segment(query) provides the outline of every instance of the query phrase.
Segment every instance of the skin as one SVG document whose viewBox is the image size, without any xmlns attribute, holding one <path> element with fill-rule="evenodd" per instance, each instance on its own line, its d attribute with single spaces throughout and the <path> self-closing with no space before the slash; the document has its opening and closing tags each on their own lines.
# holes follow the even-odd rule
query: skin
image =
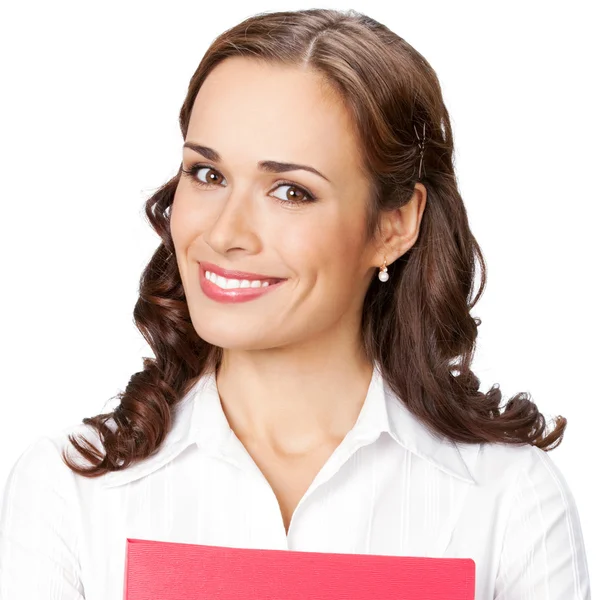
<svg viewBox="0 0 600 600">
<path fill-rule="evenodd" d="M 221 162 L 212 161 L 188 148 L 183 148 L 183 168 L 188 170 L 197 162 L 215 169 L 201 169 L 194 178 L 210 182 L 208 188 L 199 187 L 191 176 L 181 175 L 171 213 L 171 229 L 179 268 L 193 324 L 200 337 L 224 349 L 223 361 L 216 380 L 228 423 L 270 481 L 280 501 L 286 524 L 297 501 L 323 463 L 354 425 L 365 398 L 372 371 L 359 342 L 361 309 L 368 286 L 385 257 L 389 265 L 417 241 L 427 190 L 417 183 L 411 201 L 401 208 L 382 215 L 377 240 L 366 240 L 367 180 L 347 112 L 335 94 L 313 70 L 262 64 L 250 58 L 227 58 L 210 73 L 196 96 L 185 141 L 213 148 L 220 154 Z M 282 286 L 253 301 L 225 305 L 207 298 L 200 288 L 198 261 L 204 260 L 228 268 L 288 279 Z M 330 180 L 303 170 L 269 174 L 258 169 L 257 161 L 273 160 L 314 166 Z M 294 190 L 300 200 L 306 197 L 301 190 L 280 183 L 283 178 L 305 188 L 319 199 L 295 205 L 286 200 Z"/>
</svg>

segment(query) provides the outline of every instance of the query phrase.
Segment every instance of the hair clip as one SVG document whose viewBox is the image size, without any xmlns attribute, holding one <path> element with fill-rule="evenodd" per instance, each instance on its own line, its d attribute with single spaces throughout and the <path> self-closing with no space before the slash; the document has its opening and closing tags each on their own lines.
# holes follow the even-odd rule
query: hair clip
<svg viewBox="0 0 600 600">
<path fill-rule="evenodd" d="M 420 150 L 419 171 L 418 176 L 419 180 L 421 177 L 421 173 L 423 162 L 423 157 L 425 146 L 425 131 L 426 125 L 423 121 L 423 132 L 422 137 L 420 137 L 414 124 L 413 125 L 418 142 L 418 146 Z"/>
</svg>

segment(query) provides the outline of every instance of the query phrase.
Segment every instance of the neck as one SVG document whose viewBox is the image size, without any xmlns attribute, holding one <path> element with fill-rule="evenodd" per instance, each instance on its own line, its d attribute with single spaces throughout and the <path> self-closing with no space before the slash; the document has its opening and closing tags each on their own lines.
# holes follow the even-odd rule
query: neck
<svg viewBox="0 0 600 600">
<path fill-rule="evenodd" d="M 225 350 L 217 375 L 217 385 L 225 414 L 232 429 L 240 440 L 256 445 L 283 456 L 301 456 L 325 444 L 337 445 L 354 425 L 364 402 L 372 374 L 373 367 L 356 338 L 351 343 L 338 334 L 305 342 L 300 345 L 253 351 Z"/>
</svg>

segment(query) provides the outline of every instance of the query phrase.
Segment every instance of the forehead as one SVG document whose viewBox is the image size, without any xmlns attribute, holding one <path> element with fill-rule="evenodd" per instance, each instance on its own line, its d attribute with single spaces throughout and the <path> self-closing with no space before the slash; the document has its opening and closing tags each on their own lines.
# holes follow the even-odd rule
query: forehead
<svg viewBox="0 0 600 600">
<path fill-rule="evenodd" d="M 320 75 L 310 70 L 264 63 L 244 57 L 233 57 L 220 62 L 209 74 L 197 94 L 191 115 L 186 139 L 214 147 L 226 161 L 240 157 L 255 161 L 266 159 L 297 161 L 305 161 L 335 178 L 341 177 L 349 167 L 358 167 L 358 148 L 348 112 L 338 97 Z"/>
</svg>

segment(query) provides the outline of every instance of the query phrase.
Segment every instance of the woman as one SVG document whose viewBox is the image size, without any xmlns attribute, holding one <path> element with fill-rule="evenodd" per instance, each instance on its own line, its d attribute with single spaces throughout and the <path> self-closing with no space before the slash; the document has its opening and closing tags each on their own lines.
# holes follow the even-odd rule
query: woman
<svg viewBox="0 0 600 600">
<path fill-rule="evenodd" d="M 0 533 L 1 597 L 37 599 L 121 598 L 126 537 L 226 546 L 420 556 L 467 557 L 476 561 L 476 599 L 590 599 L 584 543 L 575 501 L 564 479 L 546 453 L 561 442 L 567 421 L 560 416 L 547 434 L 545 418 L 523 393 L 503 405 L 497 385 L 483 394 L 471 365 L 479 321 L 469 314 L 486 284 L 482 253 L 471 232 L 454 174 L 452 129 L 435 72 L 416 50 L 380 23 L 359 13 L 316 10 L 259 14 L 226 31 L 213 42 L 193 76 L 179 116 L 184 143 L 180 172 L 147 201 L 146 213 L 162 241 L 143 274 L 134 319 L 156 355 L 130 381 L 115 411 L 84 419 L 82 428 L 38 439 L 17 461 L 7 483 Z M 473 297 L 476 263 L 481 264 L 481 284 Z"/>
</svg>

